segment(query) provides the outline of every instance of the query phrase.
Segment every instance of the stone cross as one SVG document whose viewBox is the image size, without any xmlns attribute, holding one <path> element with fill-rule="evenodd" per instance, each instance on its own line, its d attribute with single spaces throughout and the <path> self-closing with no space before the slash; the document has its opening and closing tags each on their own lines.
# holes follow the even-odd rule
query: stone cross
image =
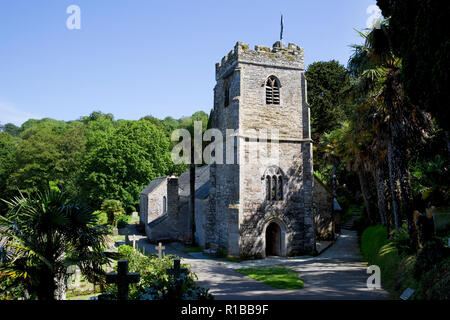
<svg viewBox="0 0 450 320">
<path fill-rule="evenodd" d="M 180 274 L 186 274 L 187 272 L 187 268 L 181 268 L 180 265 L 180 261 L 179 259 L 175 259 L 174 262 L 174 267 L 172 268 L 167 268 L 166 271 L 168 275 L 172 275 L 176 278 L 179 278 Z"/>
<path fill-rule="evenodd" d="M 118 300 L 128 300 L 129 284 L 134 283 L 138 283 L 140 279 L 140 273 L 128 273 L 128 260 L 120 260 L 118 263 L 118 272 L 109 274 L 106 275 L 106 283 L 116 283 L 118 286 Z"/>
<path fill-rule="evenodd" d="M 158 257 L 161 258 L 162 258 L 162 251 L 165 250 L 165 246 L 164 245 L 163 247 L 161 242 L 159 242 L 158 246 L 155 247 L 155 248 L 158 252 Z"/>
<path fill-rule="evenodd" d="M 136 246 L 136 240 L 138 240 L 138 236 L 134 235 L 132 235 L 128 237 L 131 242 L 132 242 L 133 248 L 134 250 Z"/>
</svg>

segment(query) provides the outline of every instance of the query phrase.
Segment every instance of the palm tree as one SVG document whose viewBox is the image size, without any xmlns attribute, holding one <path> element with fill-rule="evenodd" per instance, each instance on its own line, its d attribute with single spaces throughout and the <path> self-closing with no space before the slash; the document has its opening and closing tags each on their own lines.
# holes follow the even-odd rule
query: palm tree
<svg viewBox="0 0 450 320">
<path fill-rule="evenodd" d="M 432 124 L 428 115 L 408 101 L 403 92 L 399 77 L 399 73 L 402 61 L 393 55 L 389 41 L 389 31 L 388 26 L 385 21 L 379 29 L 375 29 L 365 34 L 360 32 L 365 41 L 364 45 L 353 45 L 355 51 L 349 62 L 349 69 L 357 83 L 355 89 L 359 104 L 369 106 L 359 111 L 372 118 L 368 125 L 379 134 L 375 134 L 372 144 L 380 154 L 386 153 L 389 170 L 389 181 L 394 218 L 394 224 L 396 229 L 400 228 L 401 217 L 406 217 L 411 243 L 411 248 L 415 250 L 417 242 L 417 233 L 414 226 L 413 215 L 414 210 L 411 185 L 408 166 L 408 156 L 409 146 L 420 141 L 429 130 Z M 383 161 L 379 161 L 376 166 L 380 177 L 376 178 L 380 196 L 385 187 L 382 170 L 384 170 Z"/>
<path fill-rule="evenodd" d="M 72 201 L 67 195 L 56 190 L 47 190 L 47 191 L 28 196 L 21 194 L 6 202 L 9 208 L 7 216 L 0 216 L 0 238 L 4 241 L 6 249 L 6 257 L 0 267 L 0 274 L 13 279 L 18 283 L 24 284 L 30 296 L 42 300 L 51 300 L 63 298 L 65 291 L 66 270 L 69 265 L 77 265 L 90 282 L 104 282 L 104 276 L 103 265 L 109 262 L 113 255 L 103 251 L 105 243 L 106 230 L 101 227 L 97 226 L 97 217 L 91 210 Z"/>
</svg>

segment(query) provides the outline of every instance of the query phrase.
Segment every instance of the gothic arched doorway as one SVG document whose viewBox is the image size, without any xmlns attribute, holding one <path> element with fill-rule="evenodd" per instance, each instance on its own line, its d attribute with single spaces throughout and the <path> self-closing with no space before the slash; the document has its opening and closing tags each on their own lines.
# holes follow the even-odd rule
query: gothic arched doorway
<svg viewBox="0 0 450 320">
<path fill-rule="evenodd" d="M 266 256 L 280 256 L 282 255 L 281 248 L 281 229 L 280 227 L 277 223 L 273 222 L 267 226 L 266 233 L 265 237 L 266 237 L 265 241 L 266 247 Z"/>
</svg>

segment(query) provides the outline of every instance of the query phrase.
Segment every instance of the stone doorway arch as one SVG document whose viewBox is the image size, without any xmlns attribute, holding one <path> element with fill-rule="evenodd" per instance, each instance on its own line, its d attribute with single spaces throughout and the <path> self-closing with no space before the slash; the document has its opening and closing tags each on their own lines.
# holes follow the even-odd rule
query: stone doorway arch
<svg viewBox="0 0 450 320">
<path fill-rule="evenodd" d="M 281 256 L 281 229 L 277 223 L 273 222 L 272 222 L 267 226 L 265 235 L 266 239 L 266 253 L 265 251 L 266 256 Z"/>
</svg>

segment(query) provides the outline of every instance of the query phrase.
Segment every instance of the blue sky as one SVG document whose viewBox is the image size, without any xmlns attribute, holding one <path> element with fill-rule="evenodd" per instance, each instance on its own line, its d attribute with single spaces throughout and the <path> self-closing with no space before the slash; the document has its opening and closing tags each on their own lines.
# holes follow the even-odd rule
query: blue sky
<svg viewBox="0 0 450 320">
<path fill-rule="evenodd" d="M 222 1 L 210 0 L 206 1 L 98 0 L 2 0 L 0 6 L 0 123 L 12 122 L 18 125 L 30 118 L 48 117 L 60 120 L 73 120 L 97 110 L 114 114 L 116 119 L 138 119 L 146 115 L 162 118 L 169 116 L 176 118 L 201 110 L 209 112 L 213 104 L 213 88 L 215 84 L 215 64 L 234 47 L 237 40 L 248 43 L 252 48 L 256 45 L 271 46 L 279 37 L 281 12 L 284 16 L 285 41 L 295 43 L 305 48 L 306 64 L 334 59 L 345 65 L 351 53 L 350 44 L 361 42 L 354 29 L 364 29 L 370 15 L 366 11 L 369 6 L 375 4 L 376 0 L 346 0 L 238 1 L 234 0 Z M 81 8 L 81 30 L 70 30 L 66 27 L 67 7 L 74 4 Z"/>
</svg>

